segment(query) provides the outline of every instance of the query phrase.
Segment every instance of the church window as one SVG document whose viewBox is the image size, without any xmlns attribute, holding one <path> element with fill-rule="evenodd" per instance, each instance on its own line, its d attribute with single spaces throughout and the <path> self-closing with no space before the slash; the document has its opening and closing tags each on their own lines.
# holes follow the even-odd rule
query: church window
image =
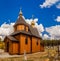
<svg viewBox="0 0 60 61">
<path fill-rule="evenodd" d="M 26 35 L 25 44 L 28 44 L 28 37 Z"/>
<path fill-rule="evenodd" d="M 37 46 L 38 44 L 38 39 L 36 42 Z"/>
</svg>

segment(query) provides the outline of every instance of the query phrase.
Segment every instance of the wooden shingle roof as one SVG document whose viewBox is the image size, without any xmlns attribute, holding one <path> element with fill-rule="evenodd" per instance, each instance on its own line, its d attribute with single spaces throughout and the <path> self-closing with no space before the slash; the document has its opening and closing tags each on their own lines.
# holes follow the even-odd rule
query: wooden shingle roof
<svg viewBox="0 0 60 61">
<path fill-rule="evenodd" d="M 29 28 L 32 35 L 36 37 L 40 38 L 40 36 L 38 32 L 37 28 L 33 28 L 30 24 L 29 27 Z"/>
<path fill-rule="evenodd" d="M 7 39 L 8 39 L 12 41 L 13 42 L 18 42 L 18 40 L 12 36 L 10 34 L 8 37 L 7 35 L 4 39 L 4 43 L 6 40 Z"/>
<path fill-rule="evenodd" d="M 8 36 L 6 37 L 12 41 L 17 41 L 16 38 L 15 38 L 12 36 Z"/>
<path fill-rule="evenodd" d="M 27 32 L 23 30 L 19 31 L 19 30 L 14 32 L 10 35 L 14 36 L 13 35 L 21 34 L 22 32 L 22 34 L 31 35 L 31 33 L 29 32 Z"/>
<path fill-rule="evenodd" d="M 27 26 L 28 26 L 28 22 L 27 24 L 22 15 L 19 15 L 19 17 L 16 22 L 14 26 L 21 24 L 23 24 Z"/>
</svg>

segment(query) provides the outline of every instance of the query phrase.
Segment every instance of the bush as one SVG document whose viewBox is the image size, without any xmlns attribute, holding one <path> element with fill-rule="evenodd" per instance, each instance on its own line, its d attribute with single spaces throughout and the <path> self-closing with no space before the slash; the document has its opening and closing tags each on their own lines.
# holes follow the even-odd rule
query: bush
<svg viewBox="0 0 60 61">
<path fill-rule="evenodd" d="M 0 42 L 0 49 L 4 49 L 4 42 Z"/>
</svg>

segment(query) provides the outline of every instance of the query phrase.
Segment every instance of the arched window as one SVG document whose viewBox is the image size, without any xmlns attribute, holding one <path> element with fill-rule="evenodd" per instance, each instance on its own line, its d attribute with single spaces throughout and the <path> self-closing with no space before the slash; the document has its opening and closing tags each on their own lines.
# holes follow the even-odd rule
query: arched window
<svg viewBox="0 0 60 61">
<path fill-rule="evenodd" d="M 26 35 L 25 44 L 28 44 L 28 37 Z"/>
</svg>

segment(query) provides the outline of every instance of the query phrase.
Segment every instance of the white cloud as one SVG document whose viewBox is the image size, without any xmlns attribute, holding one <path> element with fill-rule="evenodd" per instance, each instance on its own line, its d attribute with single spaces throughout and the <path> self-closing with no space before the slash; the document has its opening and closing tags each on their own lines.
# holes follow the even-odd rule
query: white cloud
<svg viewBox="0 0 60 61">
<path fill-rule="evenodd" d="M 12 26 L 16 23 L 10 23 L 11 27 Z"/>
<path fill-rule="evenodd" d="M 30 19 L 25 19 L 28 24 L 32 24 L 30 23 L 34 20 Z M 36 18 L 34 19 L 35 25 L 37 25 L 38 19 L 39 18 Z"/>
<path fill-rule="evenodd" d="M 10 34 L 14 31 L 13 25 L 14 23 L 9 24 L 3 23 L 0 28 L 0 36 L 4 38 L 4 36 L 6 36 Z"/>
<path fill-rule="evenodd" d="M 39 6 L 42 8 L 50 8 L 50 7 L 60 1 L 58 0 L 45 0 L 45 2 L 41 5 Z"/>
<path fill-rule="evenodd" d="M 43 37 L 43 39 L 49 39 L 49 36 L 46 34 L 44 34 Z"/>
<path fill-rule="evenodd" d="M 38 24 L 40 25 L 36 25 L 37 28 L 40 33 L 44 31 L 44 28 L 42 24 Z"/>
<path fill-rule="evenodd" d="M 60 25 L 55 25 L 57 26 L 52 26 L 48 28 L 46 28 L 46 32 L 48 32 L 50 36 L 51 39 L 60 39 Z"/>
<path fill-rule="evenodd" d="M 57 16 L 57 18 L 55 20 L 58 22 L 60 22 L 60 16 Z"/>
<path fill-rule="evenodd" d="M 59 10 L 60 8 L 60 3 L 57 5 L 56 6 Z"/>
<path fill-rule="evenodd" d="M 39 33 L 41 38 L 42 38 L 42 33 Z"/>
<path fill-rule="evenodd" d="M 25 19 L 28 24 L 31 24 L 32 20 L 33 19 Z"/>
</svg>

